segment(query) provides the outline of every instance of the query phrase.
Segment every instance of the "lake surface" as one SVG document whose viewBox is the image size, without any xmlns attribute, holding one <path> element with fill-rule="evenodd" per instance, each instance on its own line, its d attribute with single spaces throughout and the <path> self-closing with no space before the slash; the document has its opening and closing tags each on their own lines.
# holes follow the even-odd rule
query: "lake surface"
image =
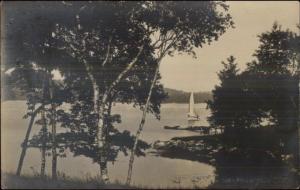
<svg viewBox="0 0 300 190">
<path fill-rule="evenodd" d="M 205 187 L 214 181 L 214 167 L 203 163 L 178 159 L 173 159 L 160 157 L 147 153 L 145 157 L 135 157 L 132 180 L 132 184 L 141 186 L 156 187 L 193 187 L 196 185 L 199 187 Z M 29 120 L 23 118 L 27 108 L 25 101 L 7 101 L 1 103 L 1 153 L 2 171 L 15 172 L 16 170 L 21 150 L 20 146 L 23 141 L 28 126 Z M 177 125 L 187 125 L 187 118 L 188 104 L 162 104 L 161 111 L 161 120 L 156 120 L 154 116 L 149 114 L 147 115 L 146 122 L 141 138 L 149 143 L 152 143 L 157 140 L 168 140 L 176 136 L 184 136 L 199 135 L 196 132 L 186 131 L 166 130 L 162 127 L 166 125 L 172 126 Z M 67 176 L 85 178 L 86 175 L 95 176 L 99 173 L 99 168 L 98 164 L 94 164 L 91 159 L 83 156 L 73 157 L 72 153 L 67 153 L 67 158 L 58 158 L 58 171 L 66 174 Z M 115 104 L 112 109 L 112 113 L 121 114 L 122 122 L 116 126 L 121 130 L 128 130 L 135 133 L 142 116 L 142 112 L 138 109 L 134 108 L 130 105 L 122 104 Z M 124 183 L 127 176 L 129 157 L 120 153 L 115 163 L 109 163 L 108 168 L 109 174 L 111 181 L 116 180 Z M 30 148 L 27 151 L 23 166 L 22 173 L 40 172 L 40 150 L 35 148 Z M 195 107 L 201 118 L 200 125 L 208 125 L 206 118 L 209 114 L 209 110 L 206 110 L 206 104 L 196 104 Z M 50 175 L 51 169 L 51 158 L 47 156 L 47 166 L 46 170 Z M 34 126 L 31 135 L 38 132 L 41 126 Z"/>
</svg>

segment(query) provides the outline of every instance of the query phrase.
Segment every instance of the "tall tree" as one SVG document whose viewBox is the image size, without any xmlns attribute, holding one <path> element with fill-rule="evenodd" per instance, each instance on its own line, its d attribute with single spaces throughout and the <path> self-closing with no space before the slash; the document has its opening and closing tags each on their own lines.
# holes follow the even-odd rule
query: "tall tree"
<svg viewBox="0 0 300 190">
<path fill-rule="evenodd" d="M 260 84 L 262 85 L 252 86 L 253 89 L 262 101 L 262 108 L 265 112 L 269 112 L 276 127 L 282 134 L 288 134 L 289 138 L 288 139 L 281 137 L 285 145 L 286 151 L 295 154 L 295 163 L 297 163 L 297 151 L 295 145 L 297 142 L 297 122 L 299 111 L 299 92 L 298 87 L 299 83 L 296 71 L 296 67 L 299 63 L 299 35 L 289 30 L 283 30 L 279 24 L 274 23 L 272 29 L 259 35 L 260 46 L 256 51 L 254 55 L 256 60 L 248 64 L 247 72 L 248 72 L 253 76 L 257 76 L 256 84 Z"/>
<path fill-rule="evenodd" d="M 64 101 L 70 105 L 70 112 L 65 112 L 65 110 L 58 110 L 59 122 L 62 122 L 63 127 L 70 129 L 71 133 L 66 134 L 67 144 L 71 143 L 71 150 L 76 156 L 81 154 L 93 158 L 93 160 L 99 162 L 95 154 L 97 149 L 92 145 L 95 143 L 90 140 L 96 138 L 96 127 L 95 123 L 96 119 L 93 113 L 93 89 L 91 85 L 89 85 L 90 81 L 83 67 L 82 69 L 79 62 L 73 62 L 69 69 L 64 69 L 64 79 L 65 91 L 69 93 L 64 95 L 68 98 Z M 113 161 L 117 155 L 117 152 L 133 147 L 134 139 L 126 133 L 120 133 L 112 124 L 120 119 L 119 115 L 110 115 L 111 107 L 111 102 L 128 103 L 133 103 L 133 106 L 141 108 L 144 106 L 147 96 L 146 88 L 147 90 L 151 84 L 151 80 L 154 74 L 154 69 L 156 64 L 148 58 L 137 63 L 127 75 L 125 79 L 120 81 L 119 85 L 116 86 L 109 97 L 108 101 L 107 112 L 104 116 L 107 127 L 105 132 L 106 136 L 106 148 L 107 156 L 106 161 Z M 162 85 L 161 86 L 158 80 L 153 93 L 155 98 L 151 101 L 150 111 L 159 119 L 159 107 L 161 102 L 165 96 Z M 99 83 L 105 80 L 108 80 L 116 75 L 120 69 L 118 65 L 112 65 L 108 68 L 103 73 L 96 78 Z M 146 146 L 139 142 L 137 155 L 141 155 L 140 149 Z M 100 95 L 105 92 L 100 91 Z M 61 134 L 59 138 L 64 138 Z"/>
<path fill-rule="evenodd" d="M 208 106 L 213 114 L 209 118 L 210 123 L 212 123 L 212 126 L 220 126 L 225 127 L 225 132 L 227 127 L 233 127 L 236 123 L 238 111 L 233 108 L 237 103 L 233 102 L 238 100 L 236 96 L 241 93 L 237 93 L 240 89 L 240 84 L 238 80 L 238 73 L 239 71 L 237 67 L 237 63 L 235 63 L 235 59 L 232 55 L 227 59 L 228 63 L 222 62 L 224 69 L 219 72 L 218 75 L 221 82 L 219 86 L 218 86 L 212 91 L 213 95 L 213 100 L 208 101 Z"/>
<path fill-rule="evenodd" d="M 86 12 L 84 11 L 76 16 L 76 27 L 65 27 L 57 24 L 55 31 L 51 32 L 54 42 L 49 42 L 52 47 L 56 47 L 67 53 L 77 61 L 86 72 L 92 88 L 93 99 L 93 112 L 96 128 L 96 135 L 95 143 L 98 147 L 101 176 L 104 181 L 108 181 L 106 161 L 107 160 L 106 141 L 107 122 L 105 120 L 105 114 L 107 116 L 109 99 L 117 91 L 116 88 L 129 74 L 131 70 L 135 68 L 135 65 L 144 63 L 157 64 L 151 57 L 153 50 L 149 44 L 150 40 L 149 36 L 144 34 L 146 31 L 143 24 L 133 17 L 134 14 L 139 13 L 141 8 L 140 3 L 114 2 L 97 2 L 97 4 L 90 6 L 95 9 L 99 8 L 99 4 L 110 10 L 110 11 L 99 12 L 95 13 L 98 17 L 98 21 L 93 28 L 89 28 L 89 26 L 85 26 L 85 22 L 81 20 Z M 108 70 L 112 70 L 109 77 L 105 77 Z"/>
<path fill-rule="evenodd" d="M 298 51 L 295 47 L 294 39 L 298 38 L 296 34 L 288 30 L 282 30 L 280 25 L 274 23 L 271 31 L 265 32 L 258 36 L 259 38 L 260 44 L 259 48 L 255 51 L 254 55 L 256 59 L 248 64 L 247 72 L 249 76 L 257 79 L 252 81 L 255 86 L 250 86 L 259 96 L 265 111 L 270 111 L 274 119 L 273 120 L 277 126 L 285 126 L 286 129 L 295 126 L 295 119 L 290 119 L 296 117 L 297 113 L 297 94 L 295 70 L 296 70 L 295 66 L 297 63 L 297 57 Z"/>
<path fill-rule="evenodd" d="M 213 99 L 208 102 L 208 106 L 212 113 L 208 119 L 212 126 L 224 128 L 224 133 L 226 133 L 231 129 L 236 128 L 245 129 L 243 128 L 255 127 L 261 122 L 261 118 L 264 114 L 258 109 L 262 102 L 256 99 L 256 94 L 252 92 L 250 87 L 246 85 L 244 81 L 252 81 L 256 78 L 251 78 L 247 75 L 243 73 L 239 73 L 239 69 L 237 68 L 237 64 L 234 57 L 230 56 L 227 60 L 227 63 L 223 62 L 224 68 L 218 74 L 220 81 L 220 85 L 216 86 L 214 90 L 212 91 L 213 95 Z"/>
<path fill-rule="evenodd" d="M 34 61 L 38 67 L 45 68 L 51 72 L 56 69 L 65 77 L 71 79 L 66 71 L 73 67 L 78 69 L 82 69 L 87 73 L 90 84 L 96 80 L 96 85 L 90 85 L 94 90 L 93 99 L 97 102 L 93 107 L 99 109 L 100 118 L 96 125 L 99 125 L 98 141 L 100 146 L 105 135 L 101 132 L 105 130 L 104 114 L 108 111 L 107 107 L 111 94 L 118 93 L 117 98 L 118 101 L 130 102 L 134 101 L 137 105 L 142 106 L 145 95 L 142 89 L 144 82 L 139 79 L 151 77 L 153 72 L 149 72 L 152 66 L 156 64 L 151 57 L 151 49 L 147 47 L 147 36 L 143 37 L 144 31 L 142 24 L 133 19 L 133 13 L 137 13 L 141 7 L 142 2 L 83 2 L 73 3 L 71 6 L 56 2 L 50 5 L 55 8 L 55 15 L 49 16 L 49 12 L 54 9 L 47 9 L 44 3 L 24 3 L 26 11 L 14 9 L 10 11 L 16 14 L 8 16 L 12 23 L 9 27 L 10 31 L 15 30 L 14 36 L 7 32 L 7 39 L 18 48 L 14 49 L 10 54 L 15 55 L 22 61 L 20 67 L 32 70 L 30 62 Z M 154 113 L 159 117 L 159 109 L 160 97 L 164 97 L 161 84 L 157 83 L 157 95 L 152 108 Z M 68 37 L 71 37 L 71 43 L 67 42 L 65 43 L 73 45 L 72 42 L 79 42 L 80 46 L 71 46 L 71 49 L 50 48 L 53 46 L 61 47 L 65 40 L 69 40 Z M 121 93 L 113 87 L 130 75 L 129 82 L 120 84 L 118 88 L 122 85 L 124 87 Z M 39 81 L 32 75 L 28 74 L 22 78 L 33 84 Z M 136 63 L 145 65 L 143 70 L 140 65 L 138 71 L 135 67 Z M 79 53 L 74 51 L 73 47 L 79 48 L 83 52 Z M 59 43 L 54 45 L 50 38 L 51 37 Z M 134 88 L 126 89 L 126 85 L 130 85 L 133 84 Z M 7 64 L 7 69 L 15 66 L 15 64 Z M 60 103 L 64 102 L 66 97 L 61 96 Z M 32 26 L 22 23 L 36 23 Z M 24 31 L 31 35 L 21 35 Z M 65 32 L 70 32 L 66 35 L 58 35 Z M 145 42 L 146 45 L 142 53 L 142 48 Z M 110 75 L 103 75 L 111 70 Z M 103 166 L 103 174 L 107 166 Z M 129 73 L 130 69 L 136 70 L 131 73 Z M 10 3 L 7 7 L 14 7 Z M 29 22 L 22 22 L 25 18 Z M 27 15 L 23 17 L 14 15 Z M 73 39 L 75 33 L 78 35 Z M 33 9 L 38 6 L 40 9 Z M 87 63 L 88 64 L 78 64 L 76 63 Z M 72 70 L 73 73 L 78 71 Z M 66 51 L 69 55 L 65 55 Z M 86 46 L 86 51 L 83 50 Z"/>
</svg>

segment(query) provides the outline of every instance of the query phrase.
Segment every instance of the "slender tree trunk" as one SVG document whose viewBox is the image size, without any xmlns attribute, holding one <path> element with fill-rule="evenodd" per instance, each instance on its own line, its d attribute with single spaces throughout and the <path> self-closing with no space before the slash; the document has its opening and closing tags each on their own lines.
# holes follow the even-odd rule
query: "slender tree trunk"
<svg viewBox="0 0 300 190">
<path fill-rule="evenodd" d="M 141 121 L 138 129 L 136 133 L 135 138 L 133 149 L 132 149 L 129 163 L 129 167 L 128 172 L 126 184 L 130 184 L 131 180 L 133 165 L 134 159 L 134 155 L 136 151 L 137 147 L 137 145 L 141 132 L 143 129 L 146 117 L 146 115 L 150 102 L 151 97 L 153 90 L 154 87 L 156 82 L 159 70 L 159 69 L 161 58 L 160 58 L 157 66 L 155 72 L 154 77 L 152 81 L 152 82 L 148 95 L 145 106 L 143 112 L 142 116 L 142 120 Z"/>
<path fill-rule="evenodd" d="M 104 123 L 103 133 L 104 139 L 102 139 L 104 143 L 102 150 L 100 148 L 100 162 L 101 174 L 104 178 L 101 179 L 109 179 L 108 174 L 107 163 L 108 165 L 108 153 L 109 145 L 107 141 L 107 140 L 109 133 L 109 129 L 111 125 L 111 119 L 110 121 L 111 111 L 112 102 L 110 99 L 108 103 L 108 108 L 103 108 L 107 111 L 103 111 L 107 114 L 106 118 L 103 119 Z"/>
<path fill-rule="evenodd" d="M 128 173 L 127 177 L 126 184 L 130 184 L 131 180 L 133 166 L 134 160 L 134 155 L 136 151 L 137 147 L 137 142 L 138 144 L 139 137 L 143 129 L 145 122 L 147 111 L 149 106 L 152 93 L 158 76 L 160 64 L 162 59 L 165 55 L 167 52 L 172 46 L 180 36 L 181 35 L 180 33 L 168 46 L 167 44 L 163 45 L 161 50 L 159 51 L 160 53 L 159 57 L 157 59 L 157 64 L 155 72 L 148 95 L 145 106 L 143 112 L 141 121 L 138 129 L 135 136 L 135 139 L 133 148 L 131 152 L 129 163 Z M 164 41 L 167 43 L 168 39 L 167 41 Z"/>
<path fill-rule="evenodd" d="M 21 171 L 23 164 L 26 153 L 28 140 L 30 135 L 31 130 L 33 125 L 36 114 L 35 114 L 32 109 L 31 117 L 28 127 L 24 140 L 22 146 L 22 150 L 19 161 L 17 170 L 16 175 L 19 176 L 20 176 Z"/>
<path fill-rule="evenodd" d="M 33 126 L 36 115 L 43 107 L 43 105 L 42 105 L 35 110 L 33 112 L 32 110 L 31 117 L 26 134 L 24 140 L 22 144 L 22 150 L 19 161 L 17 170 L 16 175 L 19 176 L 20 176 L 21 171 L 23 166 L 24 158 L 25 160 L 26 151 L 28 147 L 27 148 L 28 141 L 32 127 Z"/>
<path fill-rule="evenodd" d="M 165 55 L 166 53 L 175 42 L 177 40 L 173 40 L 167 47 L 160 51 L 161 52 L 157 60 L 157 64 L 155 72 L 151 85 L 146 102 L 143 112 L 141 121 L 138 129 L 135 136 L 135 140 L 133 148 L 131 152 L 129 163 L 128 173 L 127 177 L 126 184 L 130 184 L 131 182 L 132 172 L 134 160 L 134 155 L 136 151 L 137 147 L 137 142 L 138 144 L 139 137 L 143 129 L 145 123 L 146 115 L 150 102 L 151 96 L 158 76 L 160 65 L 162 59 Z"/>
<path fill-rule="evenodd" d="M 45 108 L 43 107 L 41 111 L 41 118 L 43 122 L 42 131 L 42 142 L 41 159 L 41 177 L 43 178 L 45 177 L 45 173 L 46 157 L 46 136 L 47 128 L 45 114 Z"/>
<path fill-rule="evenodd" d="M 52 139 L 51 137 L 52 143 L 52 179 L 55 180 L 57 179 L 57 160 L 56 143 L 56 108 L 53 98 L 54 89 L 53 88 L 53 82 L 50 76 L 49 78 L 49 90 L 51 102 L 51 127 Z"/>
<path fill-rule="evenodd" d="M 104 120 L 105 112 L 105 104 L 106 100 L 104 101 L 102 101 L 99 110 L 99 115 L 98 126 L 97 141 L 97 145 L 99 153 L 99 157 L 100 173 L 102 179 L 105 183 L 109 181 L 107 166 L 107 150 L 106 152 L 107 147 L 105 131 L 105 124 Z"/>
<path fill-rule="evenodd" d="M 57 179 L 57 159 L 56 144 L 56 128 L 55 124 L 52 124 L 52 144 L 53 142 L 52 147 L 52 179 L 55 180 Z M 53 109 L 55 109 L 54 107 Z"/>
<path fill-rule="evenodd" d="M 57 179 L 57 160 L 56 143 L 56 129 L 55 118 L 53 118 L 52 129 L 52 179 L 55 180 Z M 52 114 L 53 114 L 52 117 L 55 117 L 55 106 L 53 106 L 52 109 L 54 110 Z"/>
<path fill-rule="evenodd" d="M 112 102 L 110 101 L 107 103 L 109 104 L 107 109 L 106 106 L 106 102 L 105 104 L 101 104 L 103 105 L 99 112 L 100 113 L 104 113 L 102 118 L 101 121 L 103 126 L 102 131 L 102 137 L 99 142 L 101 142 L 104 144 L 100 144 L 103 146 L 99 149 L 99 158 L 100 172 L 102 179 L 104 182 L 108 182 L 109 179 L 107 166 L 108 160 L 108 152 L 109 146 L 107 142 L 108 134 L 109 136 L 110 119 L 107 119 L 110 117 L 111 113 L 111 108 Z M 107 114 L 107 118 L 103 117 L 106 115 L 104 114 Z"/>
<path fill-rule="evenodd" d="M 46 154 L 47 146 L 46 148 L 47 142 L 46 143 L 47 139 L 47 121 L 45 115 L 45 105 L 46 93 L 46 89 L 48 84 L 47 83 L 47 74 L 45 71 L 45 73 L 42 84 L 42 106 L 41 111 L 42 129 L 42 139 L 41 156 L 41 177 L 44 178 L 45 176 L 46 158 Z"/>
</svg>

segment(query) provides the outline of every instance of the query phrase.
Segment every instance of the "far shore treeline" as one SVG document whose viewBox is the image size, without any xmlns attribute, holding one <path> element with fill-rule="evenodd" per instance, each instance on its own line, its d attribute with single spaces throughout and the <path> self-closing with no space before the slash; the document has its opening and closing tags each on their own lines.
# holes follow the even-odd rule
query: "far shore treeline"
<svg viewBox="0 0 300 190">
<path fill-rule="evenodd" d="M 163 102 L 164 103 L 188 103 L 189 101 L 190 96 L 190 92 L 189 92 L 178 90 L 167 88 L 164 89 L 168 96 Z M 207 102 L 207 101 L 212 99 L 212 93 L 207 91 L 204 91 L 200 92 L 194 92 L 194 97 L 195 103 L 203 103 Z"/>
<path fill-rule="evenodd" d="M 190 92 L 179 90 L 168 88 L 164 88 L 165 92 L 169 95 L 168 96 L 163 102 L 164 103 L 188 103 L 190 95 Z M 2 88 L 2 93 L 1 91 L 2 96 L 1 99 L 2 101 L 15 100 L 26 100 L 26 96 L 19 89 L 15 88 L 10 88 L 10 86 L 8 85 L 4 85 Z M 212 95 L 211 92 L 207 91 L 202 91 L 204 92 L 194 92 L 194 95 L 195 103 L 204 103 L 207 101 L 212 99 Z"/>
</svg>

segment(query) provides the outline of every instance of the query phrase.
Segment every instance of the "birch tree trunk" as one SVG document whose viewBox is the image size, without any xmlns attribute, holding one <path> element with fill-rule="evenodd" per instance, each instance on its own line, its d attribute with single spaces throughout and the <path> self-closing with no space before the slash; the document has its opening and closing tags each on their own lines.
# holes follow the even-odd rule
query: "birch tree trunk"
<svg viewBox="0 0 300 190">
<path fill-rule="evenodd" d="M 104 181 L 108 181 L 107 168 L 107 151 L 106 153 L 107 148 L 105 131 L 107 130 L 105 124 L 104 126 L 104 121 L 105 111 L 107 111 L 106 106 L 108 99 L 109 95 L 110 97 L 111 92 L 115 87 L 121 80 L 131 69 L 134 66 L 143 50 L 144 46 L 142 46 L 136 56 L 128 65 L 118 76 L 116 80 L 112 82 L 112 83 L 108 89 L 104 94 L 101 103 L 99 111 L 98 129 L 97 140 L 98 148 L 100 151 L 100 160 L 101 174 L 104 180 Z"/>
<path fill-rule="evenodd" d="M 154 78 L 153 78 L 146 102 L 143 112 L 142 116 L 142 120 L 141 121 L 138 129 L 136 133 L 135 138 L 133 149 L 132 149 L 130 157 L 128 173 L 127 177 L 126 184 L 130 184 L 131 180 L 133 165 L 134 159 L 134 155 L 136 151 L 137 147 L 138 140 L 144 125 L 146 117 L 148 107 L 149 107 L 151 97 L 153 89 L 155 85 L 157 78 L 159 70 L 160 63 L 161 59 L 160 59 L 156 68 Z"/>
<path fill-rule="evenodd" d="M 104 101 L 106 101 L 106 94 L 104 94 L 103 99 L 101 103 L 99 107 L 100 96 L 99 98 L 100 93 L 100 89 L 94 76 L 92 72 L 92 69 L 88 63 L 84 60 L 83 60 L 87 73 L 92 84 L 93 90 L 93 102 L 94 106 L 93 111 L 96 116 L 97 114 L 98 119 L 97 124 L 97 132 L 96 141 L 95 143 L 98 149 L 99 162 L 100 170 L 100 175 L 103 182 L 107 182 L 109 180 L 108 176 L 106 160 L 104 155 L 102 155 L 106 152 L 104 151 L 103 150 L 104 139 L 99 140 L 101 139 L 99 137 L 103 138 L 102 132 L 104 123 L 104 114 L 105 104 L 102 103 Z M 99 131 L 101 131 L 100 135 L 99 136 Z M 99 144 L 102 143 L 103 143 L 103 144 Z"/>
<path fill-rule="evenodd" d="M 130 184 L 132 175 L 132 172 L 134 160 L 134 155 L 136 151 L 139 138 L 144 126 L 147 112 L 150 102 L 151 97 L 153 90 L 154 87 L 157 80 L 160 65 L 161 61 L 166 54 L 172 47 L 179 38 L 183 33 L 182 32 L 178 34 L 169 34 L 169 36 L 170 37 L 166 36 L 159 37 L 162 41 L 158 48 L 159 55 L 157 59 L 157 64 L 155 72 L 150 88 L 146 102 L 143 112 L 141 121 L 135 136 L 135 139 L 133 148 L 131 152 L 129 163 L 128 173 L 127 177 L 126 184 Z"/>
<path fill-rule="evenodd" d="M 144 46 L 142 46 L 139 50 L 138 54 L 136 56 L 129 64 L 118 76 L 104 93 L 102 97 L 101 102 L 99 97 L 100 93 L 100 89 L 97 83 L 97 81 L 93 74 L 91 66 L 89 65 L 85 59 L 82 59 L 84 65 L 86 69 L 88 76 L 91 81 L 93 89 L 93 102 L 94 106 L 93 111 L 96 116 L 97 114 L 97 122 L 96 141 L 95 143 L 97 147 L 99 154 L 100 175 L 103 182 L 108 182 L 109 178 L 108 179 L 107 163 L 106 140 L 105 130 L 106 130 L 104 118 L 105 118 L 105 111 L 107 111 L 106 106 L 108 98 L 110 94 L 113 89 L 130 70 L 134 65 L 137 62 L 138 58 L 143 50 Z M 108 60 L 109 51 L 110 47 L 108 47 L 108 52 L 106 58 L 102 64 L 102 66 L 104 66 Z"/>
<path fill-rule="evenodd" d="M 105 184 L 109 180 L 107 168 L 107 150 L 106 152 L 107 146 L 106 141 L 106 137 L 105 133 L 106 129 L 104 118 L 105 118 L 105 113 L 108 109 L 106 107 L 107 102 L 111 92 L 115 87 L 121 80 L 131 69 L 136 63 L 139 57 L 143 50 L 144 46 L 141 46 L 137 55 L 136 56 L 128 65 L 118 76 L 111 84 L 107 90 L 104 93 L 102 97 L 101 102 L 99 97 L 100 93 L 100 89 L 94 76 L 92 72 L 92 69 L 88 63 L 83 58 L 83 62 L 86 69 L 88 75 L 92 83 L 93 89 L 94 95 L 93 93 L 94 113 L 98 115 L 97 130 L 96 142 L 97 148 L 99 152 L 99 156 L 100 174 L 101 178 Z"/>
<path fill-rule="evenodd" d="M 50 75 L 49 78 L 49 90 L 51 102 L 51 127 L 52 139 L 51 137 L 52 143 L 52 179 L 55 180 L 57 179 L 57 160 L 56 143 L 56 107 L 53 98 L 54 89 L 53 88 L 53 82 Z"/>
<path fill-rule="evenodd" d="M 107 150 L 106 152 L 107 147 L 105 131 L 105 125 L 104 121 L 105 111 L 105 107 L 106 99 L 103 99 L 100 106 L 98 115 L 99 119 L 98 122 L 97 141 L 97 147 L 99 152 L 99 156 L 100 174 L 102 179 L 104 183 L 107 183 L 109 180 L 107 166 Z"/>
</svg>

